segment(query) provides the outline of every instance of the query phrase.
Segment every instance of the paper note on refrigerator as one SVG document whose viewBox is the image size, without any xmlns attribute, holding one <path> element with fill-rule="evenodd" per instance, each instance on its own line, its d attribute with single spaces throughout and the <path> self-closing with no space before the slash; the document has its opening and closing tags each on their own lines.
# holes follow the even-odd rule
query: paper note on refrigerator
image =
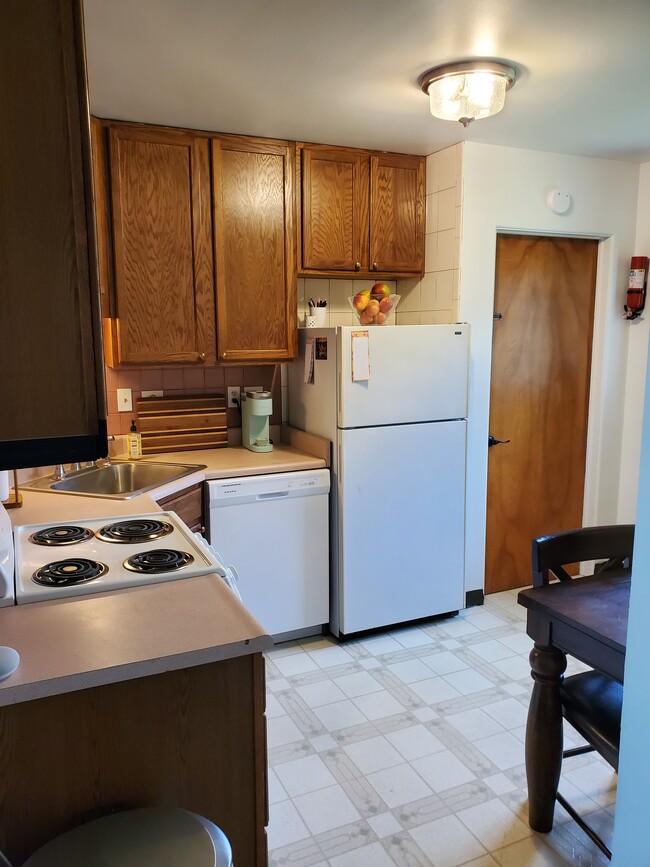
<svg viewBox="0 0 650 867">
<path fill-rule="evenodd" d="M 370 379 L 369 337 L 369 333 L 366 329 L 362 331 L 353 331 L 351 335 L 351 342 L 352 362 L 351 366 L 352 374 L 352 381 L 366 381 Z"/>
<path fill-rule="evenodd" d="M 304 382 L 308 384 L 314 382 L 314 359 L 315 341 L 313 337 L 307 337 L 305 347 L 304 370 Z"/>
</svg>

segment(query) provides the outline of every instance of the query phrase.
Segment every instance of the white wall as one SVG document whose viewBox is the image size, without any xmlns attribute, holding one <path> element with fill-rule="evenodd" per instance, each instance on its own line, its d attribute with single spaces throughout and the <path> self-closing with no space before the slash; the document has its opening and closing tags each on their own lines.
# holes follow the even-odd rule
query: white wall
<svg viewBox="0 0 650 867">
<path fill-rule="evenodd" d="M 623 434 L 619 497 L 619 519 L 623 522 L 634 522 L 636 511 L 638 472 L 641 450 L 641 440 L 639 433 L 643 420 L 643 415 L 648 343 L 650 328 L 650 302 L 645 313 L 639 318 L 630 323 L 626 383 L 626 402 L 623 423 Z M 641 166 L 640 174 L 636 234 L 634 254 L 650 256 L 650 162 Z"/>
<path fill-rule="evenodd" d="M 622 733 L 613 857 L 615 867 L 648 863 L 648 845 L 645 832 L 647 817 L 647 788 L 650 777 L 650 757 L 643 747 L 650 725 L 650 694 L 647 687 L 647 662 L 650 657 L 650 632 L 647 625 L 647 615 L 650 610 L 650 476 L 650 378 L 645 385 L 641 382 L 647 356 L 648 321 L 630 332 L 629 358 L 636 368 L 629 374 L 630 395 L 634 402 L 626 414 L 626 422 L 631 426 L 638 416 L 642 416 L 645 396 L 645 419 L 643 423 L 643 438 L 634 440 L 624 432 L 634 456 L 641 461 L 638 495 L 632 585 L 627 643 Z M 647 255 L 650 248 L 650 162 L 641 166 L 636 252 L 640 255 Z M 625 482 L 636 491 L 634 478 Z"/>
<path fill-rule="evenodd" d="M 626 371 L 630 325 L 621 319 L 630 259 L 634 252 L 639 166 L 627 163 L 500 147 L 466 142 L 463 155 L 463 234 L 460 256 L 460 320 L 469 322 L 472 329 L 471 376 L 468 440 L 466 566 L 466 590 L 483 589 L 484 571 L 487 472 L 487 450 L 496 239 L 499 230 L 600 238 L 595 314 L 584 520 L 587 524 L 617 522 L 619 515 L 619 482 L 622 443 L 639 438 L 640 420 L 633 411 L 625 411 Z M 574 202 L 569 212 L 561 217 L 554 214 L 545 206 L 548 192 L 556 188 L 570 192 Z M 626 458 L 625 483 L 620 489 L 628 494 L 636 472 L 634 456 Z"/>
</svg>

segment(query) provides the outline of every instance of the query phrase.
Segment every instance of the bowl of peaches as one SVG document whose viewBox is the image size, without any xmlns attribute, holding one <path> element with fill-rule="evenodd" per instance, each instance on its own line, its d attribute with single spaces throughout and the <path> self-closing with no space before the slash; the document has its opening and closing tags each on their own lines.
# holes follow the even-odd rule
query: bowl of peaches
<svg viewBox="0 0 650 867">
<path fill-rule="evenodd" d="M 357 314 L 360 324 L 365 325 L 383 325 L 390 324 L 391 316 L 398 304 L 401 296 L 396 294 L 391 294 L 391 288 L 385 283 L 377 282 L 371 288 L 363 289 L 353 296 L 349 296 L 348 300 Z"/>
</svg>

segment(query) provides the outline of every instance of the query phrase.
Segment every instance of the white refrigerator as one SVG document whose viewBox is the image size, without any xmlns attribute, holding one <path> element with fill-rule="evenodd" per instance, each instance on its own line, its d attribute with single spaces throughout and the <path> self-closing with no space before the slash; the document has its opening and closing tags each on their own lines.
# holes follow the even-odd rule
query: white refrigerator
<svg viewBox="0 0 650 867">
<path fill-rule="evenodd" d="M 330 531 L 330 628 L 337 637 L 460 610 L 464 605 L 465 470 L 469 347 L 469 326 L 461 325 L 313 328 L 299 329 L 299 358 L 289 365 L 289 422 L 297 428 L 328 438 L 333 442 Z M 353 381 L 353 343 L 356 351 L 354 376 L 366 375 L 357 347 L 369 350 L 369 379 Z M 367 331 L 367 342 L 354 334 Z"/>
</svg>

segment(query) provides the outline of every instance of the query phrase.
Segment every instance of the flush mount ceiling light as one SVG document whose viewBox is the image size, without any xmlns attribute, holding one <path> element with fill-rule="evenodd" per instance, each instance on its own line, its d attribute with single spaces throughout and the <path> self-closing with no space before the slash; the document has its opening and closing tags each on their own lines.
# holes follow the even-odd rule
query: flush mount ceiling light
<svg viewBox="0 0 650 867">
<path fill-rule="evenodd" d="M 429 95 L 431 113 L 436 117 L 447 120 L 457 120 L 466 127 L 473 120 L 488 117 L 501 111 L 505 102 L 505 92 L 514 85 L 517 73 L 515 68 L 507 64 L 491 60 L 467 60 L 437 66 L 425 73 L 420 79 L 420 84 L 423 91 Z"/>
</svg>

